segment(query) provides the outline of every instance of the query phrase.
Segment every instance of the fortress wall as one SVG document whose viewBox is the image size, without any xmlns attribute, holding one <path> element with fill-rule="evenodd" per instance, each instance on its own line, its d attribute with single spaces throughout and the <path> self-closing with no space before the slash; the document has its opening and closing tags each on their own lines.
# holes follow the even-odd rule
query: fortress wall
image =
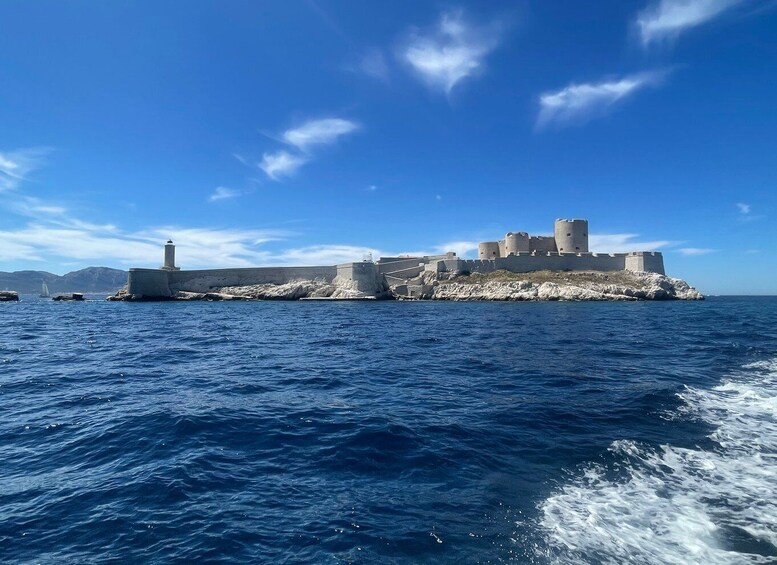
<svg viewBox="0 0 777 565">
<path fill-rule="evenodd" d="M 490 260 L 460 260 L 459 270 L 482 273 L 492 272 L 496 270 L 503 270 L 520 273 L 544 270 L 557 271 L 620 271 L 625 269 L 626 254 L 598 254 L 562 254 L 555 253 L 548 255 L 530 255 L 526 254 L 516 255 Z"/>
<path fill-rule="evenodd" d="M 414 278 L 420 275 L 423 270 L 425 270 L 426 264 L 422 264 L 416 266 L 404 269 L 400 269 L 395 271 L 379 273 L 388 276 L 392 276 L 396 278 L 400 278 L 405 279 Z"/>
<path fill-rule="evenodd" d="M 380 290 L 383 286 L 382 279 L 384 278 L 378 272 L 376 265 L 371 262 L 357 262 L 338 265 L 336 268 L 337 277 L 351 281 L 354 289 L 365 293 L 374 294 Z"/>
<path fill-rule="evenodd" d="M 468 272 L 487 273 L 492 272 L 498 268 L 494 265 L 499 258 L 492 260 L 461 260 L 457 266 L 460 271 Z"/>
<path fill-rule="evenodd" d="M 661 252 L 632 252 L 627 255 L 625 259 L 625 269 L 632 271 L 636 271 L 653 272 L 661 274 L 665 274 L 663 256 Z"/>
<path fill-rule="evenodd" d="M 459 271 L 485 273 L 501 270 L 519 273 L 545 270 L 556 271 L 592 271 L 609 272 L 627 270 L 634 271 L 638 270 L 665 274 L 662 255 L 658 252 L 636 252 L 628 253 L 598 254 L 594 253 L 574 254 L 559 253 L 541 254 L 519 254 L 491 260 L 465 260 L 459 259 L 436 261 L 425 266 L 425 270 L 435 272 L 454 272 Z"/>
<path fill-rule="evenodd" d="M 499 255 L 500 257 L 504 257 L 507 255 L 506 250 L 506 244 L 505 240 L 500 240 L 498 241 L 499 249 Z"/>
<path fill-rule="evenodd" d="M 438 266 L 441 262 L 444 267 L 444 270 L 448 272 L 455 272 L 463 270 L 463 266 L 464 260 L 458 259 L 446 259 L 446 261 L 438 262 Z"/>
<path fill-rule="evenodd" d="M 410 268 L 418 268 L 419 264 L 424 262 L 424 257 L 414 257 L 410 258 L 404 258 L 393 260 L 393 259 L 386 263 L 383 258 L 376 264 L 379 273 L 389 273 Z"/>
<path fill-rule="evenodd" d="M 554 253 L 557 252 L 556 242 L 554 237 L 546 236 L 530 236 L 529 241 L 530 247 L 530 251 L 542 252 L 543 253 L 550 252 Z"/>
<path fill-rule="evenodd" d="M 312 267 L 278 267 L 222 269 L 174 271 L 168 273 L 170 291 L 175 292 L 180 290 L 195 292 L 207 292 L 215 288 L 227 286 L 236 286 L 260 284 L 283 284 L 297 280 L 306 280 L 321 279 L 331 282 L 337 274 L 337 268 L 333 266 L 316 266 Z"/>
<path fill-rule="evenodd" d="M 390 275 L 384 275 L 386 283 L 392 286 L 402 285 L 406 285 L 408 283 L 404 277 L 397 277 Z"/>
<path fill-rule="evenodd" d="M 454 272 L 462 270 L 462 266 L 464 260 L 457 258 L 449 258 L 451 259 L 434 260 L 424 265 L 424 271 L 428 271 L 437 273 L 442 272 Z"/>
<path fill-rule="evenodd" d="M 128 275 L 128 293 L 138 295 L 153 297 L 168 297 L 172 295 L 169 285 L 169 281 L 168 276 L 170 271 L 155 269 L 151 269 L 131 268 Z"/>
</svg>

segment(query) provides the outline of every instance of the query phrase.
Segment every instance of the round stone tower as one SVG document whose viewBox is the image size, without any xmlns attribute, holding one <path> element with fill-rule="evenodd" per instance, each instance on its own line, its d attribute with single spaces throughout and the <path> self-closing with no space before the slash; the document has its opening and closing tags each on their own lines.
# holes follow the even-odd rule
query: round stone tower
<svg viewBox="0 0 777 565">
<path fill-rule="evenodd" d="M 529 253 L 530 251 L 529 235 L 525 232 L 508 232 L 505 237 L 505 256 L 516 255 L 519 253 Z"/>
<path fill-rule="evenodd" d="M 555 221 L 554 234 L 557 248 L 559 253 L 589 253 L 588 238 L 588 220 L 574 219 L 570 220 L 564 219 L 558 219 Z"/>
<path fill-rule="evenodd" d="M 478 246 L 478 255 L 479 259 L 492 259 L 500 257 L 500 249 L 499 242 L 481 242 Z"/>
<path fill-rule="evenodd" d="M 172 240 L 168 240 L 165 245 L 164 262 L 163 269 L 173 270 L 177 270 L 175 263 L 175 246 Z"/>
</svg>

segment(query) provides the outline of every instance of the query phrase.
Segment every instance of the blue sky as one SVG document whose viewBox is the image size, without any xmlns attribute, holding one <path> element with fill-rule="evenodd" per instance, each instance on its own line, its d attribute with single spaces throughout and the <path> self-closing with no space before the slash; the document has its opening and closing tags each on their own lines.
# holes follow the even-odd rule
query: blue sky
<svg viewBox="0 0 777 565">
<path fill-rule="evenodd" d="M 61 273 L 86 266 L 159 266 L 165 239 L 174 238 L 183 268 L 280 264 L 332 264 L 373 255 L 453 250 L 473 257 L 477 241 L 498 239 L 511 229 L 549 235 L 556 217 L 588 218 L 594 251 L 662 250 L 668 272 L 710 293 L 777 293 L 777 230 L 773 218 L 777 196 L 777 4 L 761 0 L 562 0 L 459 2 L 309 0 L 287 1 L 52 2 L 4 2 L 0 35 L 0 270 L 37 269 Z"/>
</svg>

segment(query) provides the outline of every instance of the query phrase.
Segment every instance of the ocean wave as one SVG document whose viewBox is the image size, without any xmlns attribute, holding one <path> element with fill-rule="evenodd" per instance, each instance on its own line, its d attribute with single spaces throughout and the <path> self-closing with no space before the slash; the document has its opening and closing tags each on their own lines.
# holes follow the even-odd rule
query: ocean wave
<svg viewBox="0 0 777 565">
<path fill-rule="evenodd" d="M 540 523 L 548 545 L 539 551 L 553 563 L 665 563 L 670 564 L 775 563 L 777 559 L 777 359 L 747 365 L 712 389 L 687 387 L 678 395 L 684 403 L 675 418 L 692 418 L 712 427 L 709 446 L 682 447 L 670 445 L 651 446 L 628 440 L 618 440 L 611 445 L 605 462 L 585 464 L 578 476 L 540 504 Z"/>
</svg>

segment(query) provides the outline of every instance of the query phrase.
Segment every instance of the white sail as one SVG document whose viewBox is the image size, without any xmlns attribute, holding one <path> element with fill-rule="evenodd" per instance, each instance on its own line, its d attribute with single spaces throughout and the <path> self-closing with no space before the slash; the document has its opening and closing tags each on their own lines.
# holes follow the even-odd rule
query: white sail
<svg viewBox="0 0 777 565">
<path fill-rule="evenodd" d="M 44 280 L 42 284 L 42 288 L 40 296 L 46 298 L 50 297 L 50 293 L 47 285 Z"/>
</svg>

